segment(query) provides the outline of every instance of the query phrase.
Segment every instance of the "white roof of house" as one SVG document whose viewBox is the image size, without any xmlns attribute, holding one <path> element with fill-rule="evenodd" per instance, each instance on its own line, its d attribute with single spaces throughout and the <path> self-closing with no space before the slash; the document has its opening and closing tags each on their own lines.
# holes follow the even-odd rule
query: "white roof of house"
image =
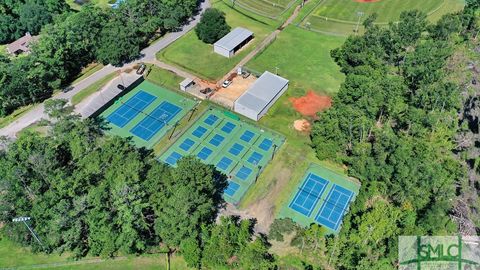
<svg viewBox="0 0 480 270">
<path fill-rule="evenodd" d="M 288 80 L 272 73 L 265 71 L 254 83 L 235 103 L 237 105 L 241 105 L 246 107 L 259 113 L 276 97 L 289 82 Z"/>
<path fill-rule="evenodd" d="M 234 29 L 229 33 L 216 42 L 214 45 L 225 49 L 230 51 L 234 49 L 240 44 L 254 34 L 252 32 L 242 27 L 238 27 Z"/>
</svg>

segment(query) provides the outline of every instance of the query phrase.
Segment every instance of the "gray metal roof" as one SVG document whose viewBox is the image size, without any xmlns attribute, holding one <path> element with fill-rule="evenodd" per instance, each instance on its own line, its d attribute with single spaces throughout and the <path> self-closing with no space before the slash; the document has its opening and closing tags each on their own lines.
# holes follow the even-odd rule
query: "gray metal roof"
<svg viewBox="0 0 480 270">
<path fill-rule="evenodd" d="M 188 78 L 184 79 L 180 84 L 180 86 L 185 87 L 189 86 L 193 81 L 192 79 Z"/>
<path fill-rule="evenodd" d="M 242 27 L 238 27 L 234 29 L 229 33 L 216 42 L 214 45 L 225 49 L 230 51 L 232 50 L 240 44 L 254 34 L 252 32 Z"/>
<path fill-rule="evenodd" d="M 281 91 L 289 82 L 287 79 L 281 77 L 267 71 L 265 71 L 254 83 L 235 103 L 244 106 L 260 113 Z"/>
</svg>

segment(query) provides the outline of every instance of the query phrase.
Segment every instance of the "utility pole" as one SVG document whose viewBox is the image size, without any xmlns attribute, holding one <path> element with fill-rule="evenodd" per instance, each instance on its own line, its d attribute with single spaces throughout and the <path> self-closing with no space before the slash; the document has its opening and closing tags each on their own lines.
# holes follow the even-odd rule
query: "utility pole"
<svg viewBox="0 0 480 270">
<path fill-rule="evenodd" d="M 356 35 L 358 35 L 359 27 L 360 22 L 362 17 L 364 16 L 364 12 L 358 11 L 356 12 L 358 13 L 356 13 L 358 17 L 358 19 L 355 31 Z"/>
<path fill-rule="evenodd" d="M 275 67 L 275 72 L 277 76 L 278 74 L 278 72 L 279 68 L 277 67 Z"/>
<path fill-rule="evenodd" d="M 12 222 L 18 223 L 16 222 L 23 222 L 28 229 L 39 244 L 44 248 L 44 247 L 40 240 L 33 230 L 28 224 L 27 221 L 28 221 L 32 218 L 30 217 L 16 217 L 18 218 L 14 218 L 13 217 Z"/>
</svg>

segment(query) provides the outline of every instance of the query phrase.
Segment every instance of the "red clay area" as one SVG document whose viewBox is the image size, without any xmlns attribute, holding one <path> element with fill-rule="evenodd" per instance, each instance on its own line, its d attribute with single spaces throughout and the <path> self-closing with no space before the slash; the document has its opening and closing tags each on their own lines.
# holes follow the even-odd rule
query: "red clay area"
<svg viewBox="0 0 480 270">
<path fill-rule="evenodd" d="M 289 99 L 292 103 L 292 104 L 296 111 L 305 116 L 316 117 L 317 113 L 328 108 L 332 106 L 332 101 L 330 97 L 326 96 L 322 96 L 318 95 L 312 91 L 309 91 L 305 96 L 294 98 L 293 97 Z"/>
<path fill-rule="evenodd" d="M 366 3 L 378 2 L 381 0 L 354 0 L 355 2 Z"/>
</svg>

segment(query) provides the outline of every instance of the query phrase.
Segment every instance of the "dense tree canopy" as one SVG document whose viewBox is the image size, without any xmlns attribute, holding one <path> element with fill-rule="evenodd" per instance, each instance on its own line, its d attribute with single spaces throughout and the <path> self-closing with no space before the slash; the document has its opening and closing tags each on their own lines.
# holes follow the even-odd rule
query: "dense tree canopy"
<svg viewBox="0 0 480 270">
<path fill-rule="evenodd" d="M 350 36 L 341 48 L 332 51 L 332 56 L 346 75 L 345 79 L 331 109 L 321 114 L 312 131 L 312 142 L 320 159 L 330 158 L 338 160 L 348 166 L 349 174 L 362 180 L 362 189 L 345 221 L 343 229 L 339 238 L 329 238 L 327 245 L 334 257 L 334 263 L 340 269 L 394 269 L 397 254 L 396 241 L 398 235 L 431 235 L 454 233 L 457 229 L 449 215 L 458 192 L 457 187 L 465 180 L 465 169 L 461 162 L 454 154 L 455 146 L 452 142 L 459 129 L 458 113 L 462 107 L 461 86 L 449 81 L 447 65 L 459 43 L 466 42 L 476 33 L 470 10 L 473 6 L 467 6 L 465 11 L 452 15 L 446 15 L 435 25 L 428 25 L 425 14 L 415 11 L 402 13 L 400 22 L 385 28 L 374 25 L 370 19 L 366 20 L 366 33 L 362 36 Z"/>
<path fill-rule="evenodd" d="M 227 23 L 225 19 L 225 15 L 222 11 L 212 8 L 208 8 L 202 15 L 200 22 L 195 29 L 195 31 L 199 39 L 206 43 L 210 44 L 214 43 L 224 36 L 229 33 L 230 27 Z"/>
<path fill-rule="evenodd" d="M 10 42 L 21 37 L 27 32 L 33 35 L 37 35 L 43 26 L 53 21 L 54 17 L 69 10 L 69 8 L 66 1 L 46 0 L 18 0 L 14 1 L 8 0 L 0 1 L 0 44 Z"/>
<path fill-rule="evenodd" d="M 84 5 L 79 12 L 66 12 L 65 1 L 56 1 L 52 0 L 44 1 L 37 0 L 9 1 L 0 1 L 0 39 L 8 40 L 12 37 L 18 38 L 18 34 L 7 32 L 19 30 L 22 35 L 27 30 L 34 34 L 40 33 L 40 40 L 33 46 L 32 53 L 26 56 L 9 60 L 0 60 L 0 117 L 10 113 L 19 107 L 43 100 L 49 97 L 54 90 L 68 84 L 88 64 L 96 61 L 105 64 L 120 65 L 139 57 L 141 48 L 146 46 L 151 39 L 179 27 L 194 13 L 197 4 L 196 0 L 173 0 L 125 1 L 119 8 L 103 10 L 92 5 Z M 19 17 L 17 13 L 24 14 L 17 19 L 25 30 L 12 29 L 11 19 Z M 54 15 L 56 19 L 52 21 Z"/>
<path fill-rule="evenodd" d="M 7 151 L 0 154 L 0 184 L 2 196 L 0 203 L 0 220 L 6 224 L 5 230 L 8 236 L 21 242 L 36 245 L 28 231 L 22 226 L 10 222 L 15 216 L 31 216 L 33 226 L 48 251 L 73 251 L 78 257 L 88 254 L 107 256 L 141 253 L 162 241 L 172 247 L 178 247 L 182 239 L 199 233 L 201 226 L 211 224 L 223 202 L 221 195 L 226 183 L 225 176 L 220 174 L 211 166 L 204 165 L 198 159 L 190 158 L 179 161 L 179 168 L 171 168 L 157 161 L 145 150 L 136 149 L 129 141 L 118 137 L 104 138 L 97 124 L 89 120 L 81 121 L 75 116 L 71 116 L 69 108 L 65 106 L 65 102 L 56 100 L 46 104 L 47 112 L 57 120 L 46 138 L 34 133 L 27 133 L 9 146 Z"/>
</svg>

